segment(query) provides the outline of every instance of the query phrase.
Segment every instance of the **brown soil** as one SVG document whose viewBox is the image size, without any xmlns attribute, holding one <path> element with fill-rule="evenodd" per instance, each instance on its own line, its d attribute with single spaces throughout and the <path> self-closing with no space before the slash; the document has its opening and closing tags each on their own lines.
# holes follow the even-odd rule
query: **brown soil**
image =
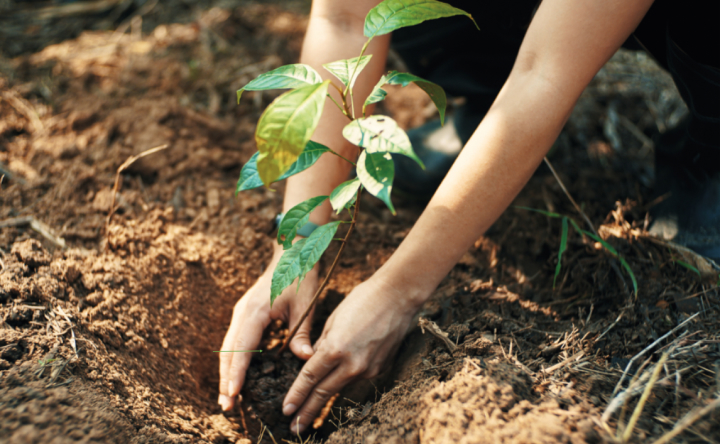
<svg viewBox="0 0 720 444">
<path fill-rule="evenodd" d="M 205 10 L 185 4 L 174 15 L 171 1 L 143 16 L 143 24 L 118 35 L 110 31 L 82 31 L 93 16 L 75 22 L 74 38 L 36 34 L 29 47 L 13 46 L 12 58 L 0 58 L 0 168 L 5 176 L 0 197 L 0 443 L 55 442 L 256 442 L 266 425 L 263 442 L 294 440 L 278 407 L 303 362 L 288 354 L 277 358 L 272 351 L 288 330 L 273 324 L 259 354 L 248 373 L 243 408 L 224 416 L 217 405 L 217 355 L 234 303 L 262 272 L 272 249 L 272 220 L 280 205 L 282 193 L 259 190 L 232 195 L 240 167 L 254 153 L 253 125 L 274 94 L 251 93 L 237 106 L 233 91 L 263 71 L 296 61 L 306 21 L 307 2 L 242 2 Z M 458 347 L 453 352 L 420 328 L 412 329 L 393 367 L 379 379 L 350 387 L 337 400 L 313 439 L 330 443 L 608 442 L 627 422 L 640 396 L 602 421 L 626 362 L 697 311 L 701 314 L 636 362 L 650 358 L 640 376 L 659 358 L 658 350 L 675 348 L 634 429 L 633 442 L 649 442 L 670 430 L 686 413 L 718 396 L 718 276 L 702 279 L 678 263 L 692 260 L 645 237 L 646 214 L 652 203 L 651 148 L 648 137 L 678 121 L 684 109 L 669 79 L 645 58 L 622 52 L 611 61 L 584 95 L 552 155 L 556 169 L 603 236 L 627 259 L 639 282 L 639 296 L 630 295 L 631 281 L 613 257 L 592 241 L 571 235 L 556 288 L 552 289 L 561 222 L 512 207 L 461 260 L 420 314 L 438 325 Z M 421 204 L 398 201 L 398 217 L 392 217 L 377 200 L 365 198 L 358 228 L 330 284 L 313 326 L 317 335 L 333 306 L 391 255 L 422 210 Z M 514 204 L 568 214 L 580 222 L 554 178 L 543 166 Z M 425 96 L 410 87 L 392 92 L 383 107 L 407 128 L 429 118 Z M 123 173 L 117 212 L 106 227 L 116 169 L 131 156 L 167 142 L 169 148 L 139 160 Z M 720 441 L 715 412 L 695 422 L 676 442 Z"/>
</svg>

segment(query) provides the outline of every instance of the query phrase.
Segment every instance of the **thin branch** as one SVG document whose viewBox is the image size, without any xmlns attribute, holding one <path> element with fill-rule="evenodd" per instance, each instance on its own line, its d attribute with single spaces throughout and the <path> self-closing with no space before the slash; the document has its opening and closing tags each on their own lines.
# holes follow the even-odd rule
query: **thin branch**
<svg viewBox="0 0 720 444">
<path fill-rule="evenodd" d="M 672 430 L 664 435 L 652 444 L 664 444 L 670 442 L 675 437 L 689 427 L 700 418 L 720 407 L 720 398 L 717 398 L 709 404 L 699 409 L 694 409 L 686 414 L 675 426 Z"/>
<path fill-rule="evenodd" d="M 633 430 L 638 420 L 646 402 L 659 376 L 663 366 L 668 357 L 668 353 L 662 355 L 661 359 L 657 364 L 643 393 L 632 415 L 622 436 L 622 441 L 627 442 L 632 435 Z"/>
<path fill-rule="evenodd" d="M 588 217 L 585 213 L 579 206 L 573 198 L 567 189 L 555 170 L 547 157 L 545 157 L 544 160 L 546 164 L 549 168 L 562 189 L 575 208 L 578 213 L 582 216 L 584 220 L 591 230 L 596 236 L 600 237 L 594 226 Z"/>
<path fill-rule="evenodd" d="M 346 98 L 344 91 L 342 90 L 336 85 L 332 82 L 329 84 L 332 85 L 340 94 L 343 105 L 340 109 L 342 113 L 352 121 L 353 117 L 350 116 L 351 112 L 347 105 Z M 340 107 L 340 105 L 331 97 L 332 100 Z M 330 96 L 329 93 L 328 96 Z"/>
<path fill-rule="evenodd" d="M 282 354 L 286 349 L 297 332 L 309 314 L 321 293 L 322 293 L 327 285 L 332 274 L 339 261 L 339 259 L 355 226 L 360 205 L 360 194 L 363 188 L 359 188 L 357 194 L 355 207 L 352 222 L 342 242 L 338 252 L 324 280 L 316 292 L 307 308 L 277 353 Z"/>
<path fill-rule="evenodd" d="M 614 396 L 620 388 L 623 381 L 628 372 L 635 360 L 641 357 L 646 353 L 672 334 L 684 326 L 700 314 L 700 311 L 694 315 L 690 317 L 674 328 L 670 331 L 665 334 L 652 343 L 639 353 L 632 358 L 628 363 L 625 369 L 612 394 Z"/>
</svg>

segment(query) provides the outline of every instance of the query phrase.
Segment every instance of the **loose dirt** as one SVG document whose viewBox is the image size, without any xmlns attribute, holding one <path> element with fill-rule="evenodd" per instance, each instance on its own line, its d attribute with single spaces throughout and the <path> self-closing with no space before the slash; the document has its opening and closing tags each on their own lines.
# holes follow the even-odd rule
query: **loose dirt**
<svg viewBox="0 0 720 444">
<path fill-rule="evenodd" d="M 594 241 L 571 233 L 555 288 L 553 281 L 560 239 L 560 221 L 513 206 L 462 258 L 419 315 L 446 333 L 454 347 L 414 327 L 393 364 L 382 377 L 347 388 L 309 436 L 291 436 L 280 410 L 281 400 L 303 363 L 291 355 L 273 355 L 288 326 L 271 325 L 248 374 L 242 408 L 224 415 L 217 406 L 218 354 L 234 303 L 264 270 L 272 250 L 272 221 L 281 205 L 282 188 L 233 194 L 240 169 L 254 151 L 254 124 L 275 93 L 249 92 L 238 106 L 233 91 L 262 72 L 297 60 L 306 21 L 308 2 L 239 2 L 202 8 L 189 2 L 163 2 L 146 12 L 130 8 L 102 25 L 85 13 L 67 36 L 40 33 L 29 16 L 4 32 L 36 33 L 26 46 L 14 44 L 0 60 L 0 218 L 0 443 L 111 442 L 123 443 L 190 442 L 261 442 L 394 443 L 589 443 L 610 442 L 626 425 L 662 351 L 671 354 L 633 430 L 631 442 L 651 442 L 671 430 L 690 410 L 705 406 L 718 396 L 718 276 L 710 264 L 647 237 L 647 213 L 652 204 L 652 136 L 677 123 L 685 110 L 669 78 L 644 56 L 622 51 L 611 60 L 584 94 L 551 155 L 556 170 L 601 234 L 627 261 L 638 282 L 638 295 L 621 263 Z M 392 254 L 422 211 L 422 204 L 397 200 L 398 216 L 393 218 L 379 201 L 365 197 L 358 227 L 321 302 L 313 327 L 316 336 L 333 307 Z M 549 171 L 543 165 L 513 205 L 561 213 L 582 222 Z M 382 108 L 407 128 L 431 118 L 423 92 L 410 87 L 392 91 Z M 716 411 L 693 422 L 675 442 L 711 442 L 720 440 Z M 116 169 L 131 156 L 164 143 L 170 147 L 140 160 L 123 172 L 116 213 L 106 227 Z M 697 312 L 695 317 L 639 357 L 615 394 L 615 388 L 630 360 Z M 615 399 L 629 384 L 634 393 L 623 406 Z"/>
</svg>

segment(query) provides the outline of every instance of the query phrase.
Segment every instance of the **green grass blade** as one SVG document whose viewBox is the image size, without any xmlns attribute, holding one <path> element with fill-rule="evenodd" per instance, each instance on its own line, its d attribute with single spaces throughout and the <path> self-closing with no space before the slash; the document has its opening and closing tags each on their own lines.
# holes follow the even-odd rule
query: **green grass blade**
<svg viewBox="0 0 720 444">
<path fill-rule="evenodd" d="M 698 275 L 698 276 L 702 276 L 699 270 L 694 266 L 686 262 L 679 260 L 675 260 L 674 262 L 683 267 L 687 268 L 687 269 L 692 271 Z"/>
<path fill-rule="evenodd" d="M 563 216 L 557 213 L 555 213 L 543 210 L 528 207 L 522 206 L 512 206 L 515 208 L 530 211 L 539 213 L 549 217 L 556 218 L 562 218 Z"/>
<path fill-rule="evenodd" d="M 563 253 L 567 250 L 568 228 L 568 218 L 563 216 L 562 221 L 562 227 L 561 240 L 559 249 L 558 254 L 558 259 L 555 271 L 553 282 L 553 289 L 555 289 L 557 277 L 559 276 L 561 270 L 562 258 Z"/>
<path fill-rule="evenodd" d="M 627 272 L 632 281 L 634 293 L 637 295 L 638 293 L 638 285 L 637 280 L 631 268 L 625 259 L 621 256 L 619 254 L 616 249 L 604 240 L 598 236 L 590 232 L 586 231 L 581 232 L 594 240 L 600 243 L 603 247 L 620 261 L 621 265 Z"/>
</svg>

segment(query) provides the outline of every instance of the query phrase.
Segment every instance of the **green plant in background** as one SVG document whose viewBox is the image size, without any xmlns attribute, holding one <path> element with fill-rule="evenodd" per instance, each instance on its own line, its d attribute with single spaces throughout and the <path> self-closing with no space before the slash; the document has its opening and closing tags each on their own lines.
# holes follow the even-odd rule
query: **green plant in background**
<svg viewBox="0 0 720 444">
<path fill-rule="evenodd" d="M 414 152 L 408 137 L 392 118 L 385 116 L 366 116 L 366 106 L 382 101 L 387 94 L 383 86 L 416 84 L 427 93 L 439 110 L 440 118 L 444 122 L 447 97 L 441 87 L 411 74 L 392 71 L 382 76 L 364 102 L 360 115 L 356 115 L 353 102 L 353 85 L 373 55 L 364 53 L 372 39 L 400 28 L 415 25 L 427 20 L 463 15 L 474 21 L 468 13 L 442 2 L 433 0 L 385 0 L 367 14 L 364 25 L 364 35 L 368 38 L 358 57 L 325 64 L 324 68 L 339 80 L 341 86 L 330 80 L 324 81 L 312 67 L 302 64 L 286 65 L 261 75 L 236 92 L 239 103 L 243 92 L 276 89 L 292 89 L 274 100 L 263 113 L 258 123 L 255 136 L 258 150 L 243 168 L 237 186 L 237 192 L 271 184 L 301 172 L 312 166 L 325 153 L 341 157 L 356 167 L 357 177 L 341 184 L 328 196 L 317 196 L 300 203 L 287 212 L 279 225 L 277 241 L 285 250 L 272 276 L 270 303 L 295 281 L 299 284 L 317 262 L 333 240 L 340 225 L 346 223 L 350 225 L 333 264 L 310 305 L 306 314 L 324 288 L 357 220 L 360 193 L 365 190 L 385 203 L 394 215 L 395 211 L 391 201 L 394 167 L 391 153 L 408 156 L 425 168 Z M 310 140 L 319 122 L 327 97 L 351 120 L 342 131 L 344 137 L 360 149 L 356 164 L 330 148 Z M 316 228 L 308 238 L 296 240 L 297 232 L 308 222 L 311 212 L 328 199 L 337 213 L 347 208 L 351 215 L 350 222 L 334 221 Z M 328 92 L 330 86 L 339 92 L 341 101 L 336 101 Z"/>
<path fill-rule="evenodd" d="M 587 236 L 595 241 L 600 243 L 606 251 L 619 260 L 620 264 L 626 271 L 632 281 L 634 294 L 637 295 L 638 291 L 638 287 L 637 280 L 631 268 L 627 262 L 617 251 L 614 247 L 601 238 L 596 234 L 580 228 L 578 224 L 571 218 L 556 213 L 522 206 L 517 206 L 515 208 L 536 212 L 552 218 L 562 219 L 561 241 L 557 257 L 558 257 L 553 280 L 553 290 L 555 287 L 557 278 L 560 273 L 562 265 L 562 255 L 566 250 L 569 231 L 568 223 L 573 227 L 580 236 Z"/>
</svg>

